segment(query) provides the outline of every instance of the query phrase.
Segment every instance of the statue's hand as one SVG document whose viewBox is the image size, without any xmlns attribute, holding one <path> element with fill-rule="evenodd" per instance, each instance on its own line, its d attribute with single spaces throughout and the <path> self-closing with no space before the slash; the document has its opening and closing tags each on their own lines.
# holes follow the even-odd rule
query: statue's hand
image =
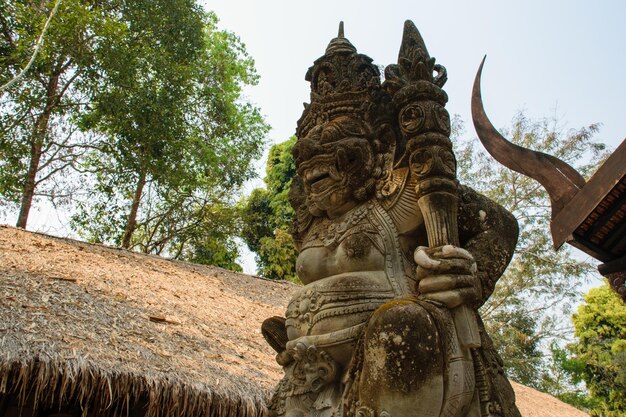
<svg viewBox="0 0 626 417">
<path fill-rule="evenodd" d="M 305 354 L 308 349 L 315 345 L 311 336 L 301 336 L 301 337 L 287 342 L 286 347 L 286 351 L 292 356 L 297 359 Z"/>
<path fill-rule="evenodd" d="M 443 304 L 449 308 L 453 308 L 463 304 L 471 306 L 478 302 L 482 293 L 480 281 L 476 275 L 477 268 L 473 256 L 465 249 L 450 245 L 446 245 L 432 248 L 418 247 L 415 251 L 414 256 L 417 266 L 418 290 L 422 299 L 433 301 Z"/>
<path fill-rule="evenodd" d="M 313 346 L 313 342 L 309 336 L 302 336 L 302 337 L 286 342 L 285 350 L 279 353 L 276 357 L 277 362 L 282 366 L 286 366 L 290 364 L 295 360 L 300 359 L 305 355 L 307 350 L 312 346 Z"/>
</svg>

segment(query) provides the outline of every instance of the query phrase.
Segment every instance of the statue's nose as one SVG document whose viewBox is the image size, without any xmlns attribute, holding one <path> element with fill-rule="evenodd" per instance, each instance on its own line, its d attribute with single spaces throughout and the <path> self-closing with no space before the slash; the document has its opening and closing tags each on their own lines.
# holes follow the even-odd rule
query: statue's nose
<svg viewBox="0 0 626 417">
<path fill-rule="evenodd" d="M 318 153 L 318 147 L 314 141 L 309 138 L 304 138 L 297 143 L 293 150 L 293 156 L 297 163 L 299 163 L 308 160 L 314 156 Z"/>
</svg>

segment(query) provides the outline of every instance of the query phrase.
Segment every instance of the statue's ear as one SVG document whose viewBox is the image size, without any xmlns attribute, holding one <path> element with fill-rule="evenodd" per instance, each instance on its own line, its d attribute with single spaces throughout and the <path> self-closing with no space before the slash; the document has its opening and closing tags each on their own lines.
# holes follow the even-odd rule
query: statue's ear
<svg viewBox="0 0 626 417">
<path fill-rule="evenodd" d="M 295 212 L 295 215 L 290 230 L 297 250 L 300 251 L 301 247 L 301 243 L 304 235 L 312 223 L 312 216 L 308 208 L 306 201 L 306 195 L 303 182 L 299 175 L 296 174 L 292 181 L 288 196 L 289 201 Z"/>
<path fill-rule="evenodd" d="M 288 199 L 293 209 L 297 212 L 301 208 L 306 205 L 306 196 L 304 188 L 304 184 L 300 176 L 297 174 L 293 177 L 290 188 L 288 192 Z"/>
<path fill-rule="evenodd" d="M 278 353 L 285 351 L 288 338 L 285 323 L 286 319 L 284 317 L 274 316 L 265 320 L 262 324 L 261 329 L 263 336 L 269 345 Z"/>
</svg>

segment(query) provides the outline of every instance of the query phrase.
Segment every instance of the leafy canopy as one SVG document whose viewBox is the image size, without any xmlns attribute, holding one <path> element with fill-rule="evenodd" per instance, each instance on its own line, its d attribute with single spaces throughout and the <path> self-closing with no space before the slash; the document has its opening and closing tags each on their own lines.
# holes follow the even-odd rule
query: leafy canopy
<svg viewBox="0 0 626 417">
<path fill-rule="evenodd" d="M 241 234 L 249 249 L 256 253 L 256 258 L 259 274 L 269 279 L 283 279 L 298 282 L 295 266 L 297 254 L 293 240 L 289 231 L 294 212 L 288 199 L 288 195 L 292 180 L 295 175 L 295 163 L 292 153 L 296 140 L 295 136 L 286 141 L 272 146 L 269 154 L 265 180 L 266 189 L 257 188 L 253 190 L 251 194 L 242 204 L 243 225 Z"/>
<path fill-rule="evenodd" d="M 122 1 L 106 0 L 97 2 L 81 0 L 65 0 L 59 4 L 58 10 L 51 20 L 33 64 L 13 86 L 1 92 L 0 99 L 0 203 L 5 210 L 20 208 L 20 226 L 25 226 L 31 203 L 40 198 L 47 198 L 54 204 L 67 202 L 80 183 L 76 178 L 68 179 L 68 173 L 71 168 L 76 168 L 86 149 L 93 146 L 92 137 L 79 132 L 77 121 L 86 109 L 102 71 L 100 56 L 109 44 L 115 44 L 124 28 L 116 17 Z M 0 4 L 0 84 L 4 84 L 18 75 L 32 56 L 35 45 L 55 2 L 30 2 L 11 0 L 2 0 Z"/>
<path fill-rule="evenodd" d="M 516 381 L 538 389 L 544 388 L 543 380 L 546 369 L 545 355 L 551 340 L 571 335 L 573 329 L 568 325 L 567 315 L 578 298 L 580 287 L 596 269 L 591 263 L 575 259 L 567 246 L 554 251 L 550 234 L 550 203 L 546 192 L 538 182 L 506 168 L 496 162 L 484 152 L 478 140 L 462 141 L 457 138 L 455 143 L 460 181 L 492 199 L 514 214 L 520 226 L 520 235 L 513 259 L 498 283 L 493 294 L 481 310 L 487 328 L 503 358 L 507 372 Z M 605 156 L 604 145 L 595 143 L 592 138 L 598 130 L 598 124 L 566 131 L 553 117 L 533 121 L 520 112 L 512 121 L 510 128 L 504 130 L 504 137 L 521 146 L 553 155 L 568 163 L 588 178 Z M 462 132 L 462 123 L 456 119 L 456 137 Z"/>
<path fill-rule="evenodd" d="M 236 226 L 232 194 L 243 182 L 254 175 L 251 161 L 259 157 L 268 127 L 257 108 L 241 99 L 243 86 L 258 82 L 254 63 L 237 37 L 231 33 L 217 29 L 217 16 L 202 11 L 192 0 L 134 2 L 123 16 L 127 23 L 127 30 L 122 42 L 111 46 L 106 61 L 107 72 L 90 113 L 83 120 L 83 127 L 98 132 L 104 144 L 86 160 L 85 169 L 92 173 L 92 191 L 80 203 L 72 226 L 91 241 L 110 242 L 140 249 L 149 253 L 160 253 L 229 265 L 236 256 L 236 246 L 232 240 Z M 228 223 L 221 232 L 204 234 L 198 232 L 217 222 L 205 220 L 207 215 Z M 192 246 L 204 255 L 188 253 Z"/>
<path fill-rule="evenodd" d="M 18 225 L 25 227 L 31 205 L 40 197 L 47 197 L 55 204 L 62 202 L 75 204 L 71 227 L 90 241 L 111 243 L 140 250 L 236 268 L 237 245 L 234 240 L 240 222 L 233 196 L 242 183 L 254 175 L 251 161 L 259 157 L 268 127 L 257 108 L 244 100 L 241 89 L 258 81 L 253 61 L 236 35 L 217 28 L 217 16 L 205 12 L 195 0 L 63 0 L 46 31 L 45 40 L 25 77 L 0 95 L 0 197 L 3 210 L 20 208 Z M 32 56 L 33 48 L 55 2 L 32 2 L 0 0 L 0 86 L 16 76 Z"/>
<path fill-rule="evenodd" d="M 626 354 L 626 306 L 615 292 L 606 284 L 598 288 L 591 289 L 584 297 L 585 301 L 578 309 L 573 319 L 577 341 L 568 346 L 573 355 L 573 361 L 578 364 L 577 375 L 584 380 L 592 398 L 591 416 L 616 417 L 626 415 Z"/>
</svg>

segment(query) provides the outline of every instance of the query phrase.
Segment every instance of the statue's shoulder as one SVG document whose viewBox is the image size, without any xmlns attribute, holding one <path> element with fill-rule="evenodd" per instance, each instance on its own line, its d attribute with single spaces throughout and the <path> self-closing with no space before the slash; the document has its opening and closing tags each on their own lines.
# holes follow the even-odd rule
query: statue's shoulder
<svg viewBox="0 0 626 417">
<path fill-rule="evenodd" d="M 423 224 L 423 217 L 419 208 L 417 192 L 415 191 L 416 183 L 414 176 L 412 176 L 408 167 L 403 167 L 394 170 L 383 188 L 383 192 L 378 194 L 381 207 L 387 212 L 398 230 L 400 234 L 413 230 Z"/>
<path fill-rule="evenodd" d="M 410 179 L 410 171 L 408 167 L 401 168 L 398 168 L 392 171 L 388 178 L 383 182 L 381 182 L 381 186 L 379 190 L 377 190 L 377 197 L 380 202 L 381 206 L 388 211 L 393 209 L 402 198 L 407 190 Z"/>
<path fill-rule="evenodd" d="M 465 185 L 459 185 L 458 191 L 459 201 L 459 226 L 461 234 L 473 234 L 487 230 L 502 230 L 511 235 L 517 236 L 518 230 L 518 224 L 516 219 L 513 214 L 500 204 L 492 199 Z"/>
</svg>

